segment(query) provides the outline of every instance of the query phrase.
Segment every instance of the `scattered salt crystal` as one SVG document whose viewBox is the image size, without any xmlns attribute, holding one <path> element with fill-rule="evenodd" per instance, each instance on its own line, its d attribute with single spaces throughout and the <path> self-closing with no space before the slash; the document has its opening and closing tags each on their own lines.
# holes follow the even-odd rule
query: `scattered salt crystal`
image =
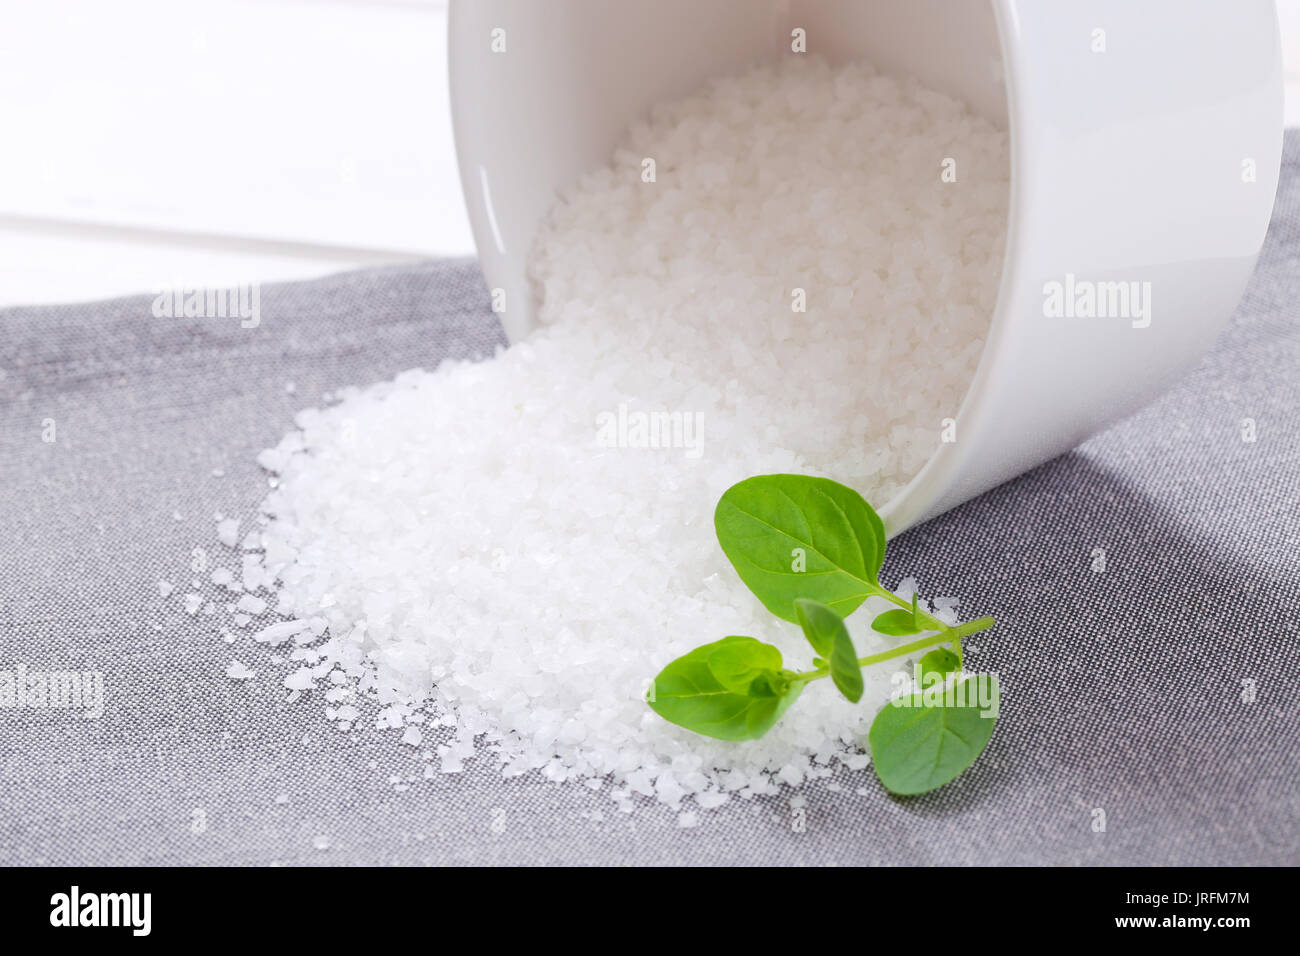
<svg viewBox="0 0 1300 956">
<path fill-rule="evenodd" d="M 276 623 L 263 628 L 256 632 L 253 636 L 255 642 L 276 645 L 283 643 L 305 629 L 307 625 L 306 621 L 296 619 Z"/>
<path fill-rule="evenodd" d="M 693 828 L 698 826 L 699 822 L 699 818 L 697 813 L 688 811 L 680 813 L 677 820 L 679 828 Z"/>
<path fill-rule="evenodd" d="M 301 691 L 314 688 L 314 684 L 310 668 L 303 667 L 297 670 L 288 675 L 284 681 L 284 686 L 293 691 Z"/>
<path fill-rule="evenodd" d="M 230 548 L 235 548 L 238 542 L 238 532 L 240 523 L 238 519 L 231 518 L 217 521 L 217 532 L 218 538 L 223 545 Z"/>
<path fill-rule="evenodd" d="M 250 592 L 254 592 L 271 583 L 259 555 L 255 554 L 244 554 L 241 560 L 241 574 L 243 589 Z"/>
<path fill-rule="evenodd" d="M 192 616 L 196 614 L 202 606 L 204 602 L 203 594 L 198 593 L 190 593 L 185 596 L 184 603 L 184 609 L 186 613 Z"/>
<path fill-rule="evenodd" d="M 262 614 L 267 609 L 267 602 L 263 599 L 251 594 L 244 594 L 236 603 L 236 607 L 241 611 L 250 615 L 255 616 Z"/>
<path fill-rule="evenodd" d="M 169 581 L 161 580 L 157 582 L 158 591 L 161 597 L 166 598 L 174 591 L 174 586 Z"/>
<path fill-rule="evenodd" d="M 794 763 L 788 763 L 781 768 L 777 775 L 778 779 L 782 782 L 790 786 L 796 786 L 803 782 L 804 774 L 802 769 Z"/>
<path fill-rule="evenodd" d="M 870 757 L 869 753 L 864 752 L 846 756 L 842 761 L 849 770 L 855 771 L 864 769 L 870 765 Z"/>
<path fill-rule="evenodd" d="M 437 752 L 440 759 L 440 769 L 442 773 L 458 773 L 463 771 L 463 762 L 457 754 L 449 746 L 444 745 L 437 747 Z"/>
<path fill-rule="evenodd" d="M 238 660 L 233 660 L 228 666 L 226 670 L 226 676 L 231 679 L 236 680 L 245 680 L 255 677 L 255 672 Z"/>
<path fill-rule="evenodd" d="M 423 736 L 419 728 L 415 726 L 407 726 L 401 739 L 401 743 L 413 746 L 418 746 L 422 743 Z"/>
</svg>

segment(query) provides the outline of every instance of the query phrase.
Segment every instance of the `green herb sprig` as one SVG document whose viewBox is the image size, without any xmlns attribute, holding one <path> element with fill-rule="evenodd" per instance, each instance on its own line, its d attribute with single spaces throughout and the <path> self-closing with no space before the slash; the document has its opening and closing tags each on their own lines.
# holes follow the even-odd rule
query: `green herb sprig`
<svg viewBox="0 0 1300 956">
<path fill-rule="evenodd" d="M 861 668 L 929 649 L 917 665 L 920 689 L 888 703 L 874 720 L 867 737 L 876 773 L 886 788 L 897 794 L 921 794 L 950 782 L 975 761 L 991 737 L 1001 695 L 995 677 L 962 673 L 962 637 L 993 627 L 994 619 L 984 617 L 953 627 L 921 609 L 915 593 L 908 602 L 880 585 L 878 580 L 886 549 L 884 526 L 876 512 L 856 491 L 828 479 L 793 475 L 765 475 L 732 485 L 716 505 L 715 526 L 719 544 L 742 580 L 773 615 L 799 626 L 815 653 L 810 670 L 787 670 L 779 648 L 751 637 L 730 636 L 698 648 L 668 664 L 651 684 L 646 701 L 662 718 L 693 731 L 722 740 L 743 741 L 764 736 L 811 682 L 828 677 L 843 696 L 856 704 L 864 694 Z M 873 619 L 872 629 L 890 636 L 927 635 L 885 652 L 859 658 L 843 620 L 872 595 L 899 605 Z"/>
</svg>

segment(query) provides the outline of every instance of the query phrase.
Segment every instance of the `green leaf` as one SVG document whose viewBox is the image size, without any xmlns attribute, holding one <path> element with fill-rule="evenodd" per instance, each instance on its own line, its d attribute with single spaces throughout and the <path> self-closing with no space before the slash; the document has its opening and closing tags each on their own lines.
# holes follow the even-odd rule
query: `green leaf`
<svg viewBox="0 0 1300 956">
<path fill-rule="evenodd" d="M 780 672 L 783 665 L 782 655 L 776 647 L 749 637 L 728 637 L 719 641 L 697 648 L 679 660 L 691 659 L 695 655 L 701 655 L 697 659 L 704 660 L 717 681 L 728 690 L 740 694 L 748 694 L 750 688 L 756 679 Z"/>
<path fill-rule="evenodd" d="M 892 636 L 907 636 L 919 633 L 924 629 L 917 625 L 912 611 L 900 608 L 883 612 L 872 621 L 872 628 L 879 633 Z"/>
<path fill-rule="evenodd" d="M 944 647 L 937 647 L 925 654 L 919 662 L 920 685 L 923 687 L 937 679 L 946 679 L 947 675 L 958 670 L 960 662 L 956 654 Z M 937 674 L 939 678 L 927 678 L 931 674 Z"/>
<path fill-rule="evenodd" d="M 878 577 L 886 546 L 883 522 L 858 492 L 828 479 L 794 475 L 769 475 L 750 478 L 733 486 L 721 497 L 715 512 L 715 527 L 722 549 L 742 579 L 769 611 L 782 619 L 797 623 L 794 601 L 802 596 L 819 601 L 845 617 L 869 595 L 880 592 Z"/>
<path fill-rule="evenodd" d="M 844 628 L 843 619 L 824 604 L 810 599 L 800 598 L 795 601 L 796 619 L 806 638 L 818 655 L 816 659 L 823 662 L 823 667 L 835 648 L 837 633 Z"/>
<path fill-rule="evenodd" d="M 852 702 L 859 702 L 863 692 L 863 680 L 855 649 L 842 618 L 826 605 L 810 599 L 801 598 L 795 601 L 796 617 L 806 637 L 820 656 L 827 660 L 833 682 L 843 695 Z"/>
<path fill-rule="evenodd" d="M 699 647 L 669 664 L 655 679 L 647 695 L 649 706 L 664 719 L 698 733 L 724 740 L 738 741 L 759 738 L 773 726 L 802 690 L 803 682 L 790 682 L 779 649 L 750 637 L 730 636 L 719 641 Z"/>
<path fill-rule="evenodd" d="M 907 695 L 886 705 L 873 721 L 868 738 L 876 773 L 884 786 L 895 794 L 906 795 L 925 793 L 947 784 L 971 765 L 984 749 L 992 735 L 1000 702 L 1000 692 L 997 680 L 993 675 L 971 675 L 948 688 L 943 686 Z"/>
</svg>

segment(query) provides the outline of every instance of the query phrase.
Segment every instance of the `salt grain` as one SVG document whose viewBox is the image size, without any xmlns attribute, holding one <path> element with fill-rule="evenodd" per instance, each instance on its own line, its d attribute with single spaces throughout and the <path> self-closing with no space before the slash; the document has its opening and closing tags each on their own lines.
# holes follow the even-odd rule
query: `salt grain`
<svg viewBox="0 0 1300 956">
<path fill-rule="evenodd" d="M 218 538 L 223 545 L 230 548 L 235 548 L 238 542 L 238 531 L 240 523 L 238 519 L 231 518 L 217 521 L 217 532 Z"/>
<path fill-rule="evenodd" d="M 265 611 L 267 607 L 267 602 L 263 599 L 251 594 L 244 594 L 236 603 L 236 608 L 245 613 L 254 616 L 259 615 Z"/>
<path fill-rule="evenodd" d="M 256 632 L 253 637 L 255 642 L 279 645 L 306 629 L 308 625 L 306 621 L 294 619 L 270 625 Z"/>
<path fill-rule="evenodd" d="M 255 672 L 238 660 L 233 660 L 226 669 L 226 676 L 233 680 L 246 680 L 255 677 Z"/>
</svg>

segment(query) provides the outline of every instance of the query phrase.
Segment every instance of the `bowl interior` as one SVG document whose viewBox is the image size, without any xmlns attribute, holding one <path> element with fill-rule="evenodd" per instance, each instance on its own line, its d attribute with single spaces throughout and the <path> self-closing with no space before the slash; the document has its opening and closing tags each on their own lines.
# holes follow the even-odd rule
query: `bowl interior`
<svg viewBox="0 0 1300 956">
<path fill-rule="evenodd" d="M 605 0 L 455 0 L 450 31 L 453 111 L 461 176 L 483 270 L 510 340 L 517 341 L 535 326 L 536 304 L 527 277 L 527 261 L 540 223 L 560 193 L 585 172 L 605 164 L 627 128 L 646 114 L 655 102 L 685 96 L 712 77 L 734 73 L 764 61 L 791 55 L 792 30 L 806 30 L 808 50 L 838 61 L 867 57 L 882 71 L 914 76 L 930 87 L 965 100 L 977 112 L 1005 127 L 1007 115 L 1000 42 L 992 3 L 939 0 L 662 0 L 647 4 L 611 3 Z"/>
</svg>

